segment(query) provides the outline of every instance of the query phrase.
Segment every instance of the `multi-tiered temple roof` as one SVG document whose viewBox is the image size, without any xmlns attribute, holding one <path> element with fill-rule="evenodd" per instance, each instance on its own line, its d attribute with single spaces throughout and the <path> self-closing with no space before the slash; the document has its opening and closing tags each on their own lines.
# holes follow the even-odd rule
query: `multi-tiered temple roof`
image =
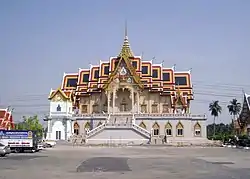
<svg viewBox="0 0 250 179">
<path fill-rule="evenodd" d="M 191 76 L 190 71 L 176 71 L 174 67 L 164 67 L 163 64 L 157 64 L 153 63 L 153 60 L 145 60 L 140 56 L 135 56 L 132 51 L 128 39 L 127 32 L 125 32 L 125 36 L 122 48 L 120 53 L 116 57 L 112 57 L 108 60 L 100 60 L 99 64 L 95 65 L 91 65 L 90 68 L 79 68 L 78 72 L 74 73 L 64 73 L 61 88 L 63 92 L 68 92 L 72 93 L 76 96 L 89 95 L 93 93 L 99 93 L 104 90 L 108 90 L 110 84 L 117 72 L 121 59 L 123 59 L 129 71 L 133 78 L 133 81 L 138 85 L 141 90 L 148 90 L 151 92 L 158 92 L 162 95 L 169 95 L 175 97 L 175 101 L 182 100 L 178 98 L 178 95 L 186 98 L 186 100 L 193 100 L 193 94 L 192 89 Z M 54 92 L 52 90 L 51 94 Z"/>
</svg>

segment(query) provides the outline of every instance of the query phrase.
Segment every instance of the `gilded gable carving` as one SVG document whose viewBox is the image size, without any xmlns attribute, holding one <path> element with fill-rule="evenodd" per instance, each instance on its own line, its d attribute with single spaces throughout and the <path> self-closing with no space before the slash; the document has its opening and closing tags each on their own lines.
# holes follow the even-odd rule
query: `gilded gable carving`
<svg viewBox="0 0 250 179">
<path fill-rule="evenodd" d="M 66 100 L 62 95 L 58 93 L 59 94 L 57 94 L 50 100 L 53 102 L 65 102 Z"/>
</svg>

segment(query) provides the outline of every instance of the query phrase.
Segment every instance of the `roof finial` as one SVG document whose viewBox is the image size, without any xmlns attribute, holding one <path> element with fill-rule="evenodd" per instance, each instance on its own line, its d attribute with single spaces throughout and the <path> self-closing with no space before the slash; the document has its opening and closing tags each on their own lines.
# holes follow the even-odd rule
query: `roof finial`
<svg viewBox="0 0 250 179">
<path fill-rule="evenodd" d="M 125 20 L 125 39 L 129 38 L 128 37 L 127 24 L 127 20 Z"/>
<path fill-rule="evenodd" d="M 130 47 L 130 45 L 128 39 L 127 25 L 127 21 L 125 21 L 125 30 L 124 34 L 125 32 L 124 36 L 125 34 L 123 45 L 121 51 L 118 56 L 119 57 L 125 56 L 124 55 L 128 57 L 132 57 L 134 56 L 132 51 Z"/>
</svg>

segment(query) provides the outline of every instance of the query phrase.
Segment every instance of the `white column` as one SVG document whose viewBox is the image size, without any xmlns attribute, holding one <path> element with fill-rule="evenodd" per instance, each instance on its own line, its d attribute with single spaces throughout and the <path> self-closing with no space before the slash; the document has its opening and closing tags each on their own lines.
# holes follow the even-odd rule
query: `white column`
<svg viewBox="0 0 250 179">
<path fill-rule="evenodd" d="M 48 119 L 47 125 L 48 123 L 48 127 L 47 131 L 48 129 L 47 134 L 47 139 L 49 139 L 50 141 L 51 137 L 52 127 L 51 119 Z"/>
<path fill-rule="evenodd" d="M 138 100 L 140 100 L 139 96 L 139 92 L 137 92 L 137 112 L 139 115 L 140 111 L 140 101 Z"/>
<path fill-rule="evenodd" d="M 108 106 L 107 107 L 107 111 L 109 115 L 110 112 L 110 91 L 108 91 L 107 100 Z"/>
<path fill-rule="evenodd" d="M 114 87 L 113 89 L 113 107 L 112 105 L 113 109 L 113 115 L 115 112 L 115 103 L 116 95 L 116 91 Z"/>
<path fill-rule="evenodd" d="M 131 91 L 132 105 L 132 113 L 134 113 L 134 89 L 132 87 Z"/>
<path fill-rule="evenodd" d="M 66 124 L 67 128 L 66 126 L 67 130 L 67 131 L 66 140 L 67 140 L 71 137 L 72 133 L 72 129 L 71 120 L 69 119 L 68 118 Z"/>
</svg>

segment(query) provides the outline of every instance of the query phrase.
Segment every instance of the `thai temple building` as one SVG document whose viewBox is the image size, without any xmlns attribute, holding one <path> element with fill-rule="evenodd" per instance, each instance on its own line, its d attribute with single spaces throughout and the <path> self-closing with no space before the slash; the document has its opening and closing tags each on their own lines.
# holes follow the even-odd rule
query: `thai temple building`
<svg viewBox="0 0 250 179">
<path fill-rule="evenodd" d="M 55 90 L 51 90 L 49 95 L 50 105 L 50 111 L 49 115 L 46 119 L 48 126 L 47 140 L 68 140 L 73 136 L 81 136 L 85 143 L 90 144 L 141 144 L 184 143 L 191 144 L 207 142 L 206 129 L 206 115 L 191 114 L 191 103 L 194 98 L 190 71 L 176 71 L 174 67 L 164 67 L 163 64 L 156 64 L 151 60 L 142 59 L 142 56 L 136 56 L 132 51 L 128 39 L 127 32 L 125 32 L 125 38 L 120 52 L 118 55 L 106 60 L 101 60 L 97 65 L 92 65 L 88 68 L 80 68 L 74 73 L 64 73 L 61 86 Z"/>
<path fill-rule="evenodd" d="M 0 109 L 0 130 L 7 130 L 14 129 L 14 123 L 12 113 L 11 109 L 10 111 L 9 108 L 5 108 L 7 109 Z"/>
<path fill-rule="evenodd" d="M 244 93 L 242 105 L 242 107 L 239 117 L 235 122 L 235 126 L 236 134 L 240 134 L 242 132 L 250 136 L 250 95 L 249 95 L 245 93 Z"/>
</svg>

